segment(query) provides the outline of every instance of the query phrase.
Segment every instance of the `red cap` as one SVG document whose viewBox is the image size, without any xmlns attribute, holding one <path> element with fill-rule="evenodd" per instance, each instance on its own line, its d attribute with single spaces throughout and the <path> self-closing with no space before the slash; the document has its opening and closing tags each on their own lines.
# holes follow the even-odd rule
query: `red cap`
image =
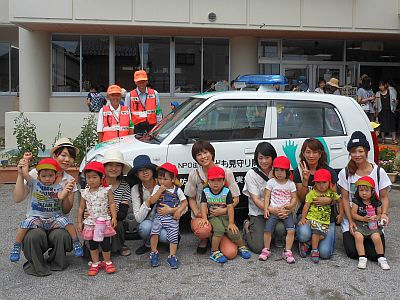
<svg viewBox="0 0 400 300">
<path fill-rule="evenodd" d="M 134 72 L 134 81 L 135 83 L 139 81 L 147 81 L 148 79 L 146 71 L 142 70 L 141 70 Z"/>
<path fill-rule="evenodd" d="M 208 178 L 209 180 L 223 178 L 223 179 L 225 178 L 225 174 L 224 170 L 221 167 L 215 166 L 208 170 Z"/>
<path fill-rule="evenodd" d="M 104 165 L 101 163 L 96 161 L 92 161 L 87 164 L 83 170 L 83 171 L 87 171 L 90 170 L 102 173 L 104 176 L 105 172 Z"/>
<path fill-rule="evenodd" d="M 178 175 L 178 170 L 176 166 L 170 163 L 167 162 L 158 167 L 158 169 L 163 169 L 174 174 L 175 177 L 179 176 Z"/>
<path fill-rule="evenodd" d="M 60 166 L 56 160 L 52 158 L 45 158 L 40 161 L 36 167 L 37 172 L 38 171 L 43 170 L 53 170 L 57 172 L 60 171 Z"/>
<path fill-rule="evenodd" d="M 356 181 L 355 185 L 358 186 L 362 185 L 364 186 L 368 186 L 374 189 L 375 187 L 375 183 L 373 179 L 371 177 L 367 176 L 363 176 Z"/>
<path fill-rule="evenodd" d="M 328 170 L 324 169 L 319 169 L 315 172 L 314 177 L 314 182 L 323 182 L 327 181 L 331 183 L 331 174 Z"/>
<path fill-rule="evenodd" d="M 290 168 L 290 161 L 287 157 L 283 156 L 279 156 L 275 158 L 273 162 L 273 168 L 278 168 L 285 169 L 289 170 Z"/>
<path fill-rule="evenodd" d="M 111 95 L 112 94 L 120 94 L 122 93 L 121 88 L 117 85 L 110 85 L 107 90 L 107 94 Z"/>
</svg>

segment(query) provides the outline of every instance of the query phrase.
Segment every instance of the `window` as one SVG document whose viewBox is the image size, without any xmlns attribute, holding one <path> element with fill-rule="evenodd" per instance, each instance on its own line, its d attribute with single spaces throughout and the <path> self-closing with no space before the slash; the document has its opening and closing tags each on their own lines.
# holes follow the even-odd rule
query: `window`
<svg viewBox="0 0 400 300">
<path fill-rule="evenodd" d="M 82 36 L 82 91 L 89 91 L 90 87 L 95 86 L 98 92 L 106 92 L 107 90 L 109 78 L 109 38 L 106 36 Z"/>
<path fill-rule="evenodd" d="M 323 136 L 336 136 L 344 134 L 342 124 L 334 107 L 328 104 L 314 102 L 292 101 L 276 101 L 277 123 L 277 137 L 281 139 L 290 138 L 304 138 L 312 136 L 316 137 Z"/>
<path fill-rule="evenodd" d="M 279 59 L 280 57 L 280 52 L 279 41 L 269 41 L 261 40 L 259 46 L 259 57 L 262 58 L 267 58 L 272 59 L 270 58 Z"/>
<path fill-rule="evenodd" d="M 400 62 L 400 42 L 396 39 L 389 41 L 346 41 L 346 61 L 372 62 Z"/>
<path fill-rule="evenodd" d="M 80 37 L 73 35 L 53 35 L 52 42 L 52 92 L 80 92 Z"/>
<path fill-rule="evenodd" d="M 199 137 L 211 141 L 230 141 L 258 139 L 263 137 L 266 111 L 266 101 L 254 101 L 250 100 L 242 101 L 227 101 L 221 100 L 213 103 L 188 126 L 188 129 L 193 130 L 197 133 Z"/>
<path fill-rule="evenodd" d="M 115 37 L 115 82 L 122 87 L 129 91 L 134 87 L 133 78 L 133 74 L 135 70 L 141 69 L 141 55 L 140 44 L 143 38 L 139 37 L 122 36 L 118 37 Z"/>
<path fill-rule="evenodd" d="M 227 82 L 229 78 L 229 39 L 208 39 L 204 38 L 203 41 L 203 91 L 210 89 L 212 83 L 222 82 L 227 81 L 223 86 L 226 90 L 229 89 L 229 85 Z M 217 90 L 219 85 L 218 84 L 216 88 Z"/>
<path fill-rule="evenodd" d="M 190 93 L 202 91 L 201 90 L 201 38 L 175 38 L 175 92 L 186 92 Z"/>
<path fill-rule="evenodd" d="M 260 74 L 273 75 L 279 75 L 280 73 L 280 64 L 264 63 L 260 64 L 259 63 L 259 68 L 260 68 L 259 72 Z"/>
<path fill-rule="evenodd" d="M 143 69 L 145 69 L 148 75 L 149 80 L 149 84 L 160 93 L 170 93 L 170 38 L 154 37 L 144 37 L 143 42 L 143 50 L 142 54 L 143 60 Z"/>
<path fill-rule="evenodd" d="M 283 60 L 287 60 L 326 61 L 343 61 L 343 51 L 344 45 L 343 41 L 329 40 L 282 40 L 282 52 Z"/>
<path fill-rule="evenodd" d="M 18 68 L 19 66 L 18 57 L 19 53 L 18 51 L 18 47 L 13 45 L 9 43 L 0 43 L 0 92 L 18 92 L 19 76 Z"/>
</svg>

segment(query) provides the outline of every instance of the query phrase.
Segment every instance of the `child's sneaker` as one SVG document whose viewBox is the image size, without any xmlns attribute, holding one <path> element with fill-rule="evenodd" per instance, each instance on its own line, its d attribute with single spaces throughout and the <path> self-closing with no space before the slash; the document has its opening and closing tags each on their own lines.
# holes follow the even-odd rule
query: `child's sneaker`
<svg viewBox="0 0 400 300">
<path fill-rule="evenodd" d="M 83 255 L 83 251 L 84 253 L 81 243 L 80 244 L 79 240 L 75 241 L 73 243 L 74 256 L 77 257 L 82 257 Z"/>
<path fill-rule="evenodd" d="M 150 255 L 150 262 L 152 267 L 158 267 L 160 265 L 159 260 L 159 255 L 158 251 L 156 252 L 151 252 Z"/>
<path fill-rule="evenodd" d="M 267 248 L 263 248 L 261 254 L 259 256 L 259 260 L 264 261 L 266 261 L 271 255 L 271 253 L 269 249 Z"/>
<path fill-rule="evenodd" d="M 175 255 L 169 255 L 167 259 L 167 263 L 168 263 L 171 269 L 178 269 L 178 261 Z"/>
<path fill-rule="evenodd" d="M 93 263 L 91 264 L 87 273 L 88 276 L 96 276 L 99 272 L 102 266 L 102 265 L 99 261 L 95 266 Z"/>
<path fill-rule="evenodd" d="M 227 258 L 218 250 L 213 252 L 211 250 L 210 259 L 213 260 L 215 262 L 219 263 L 223 263 L 227 262 Z"/>
<path fill-rule="evenodd" d="M 248 246 L 240 246 L 238 249 L 238 253 L 243 259 L 247 259 L 251 258 L 251 254 L 248 248 L 246 247 Z"/>
<path fill-rule="evenodd" d="M 108 262 L 103 262 L 103 266 L 105 270 L 108 274 L 111 274 L 116 272 L 116 268 L 114 264 L 110 261 Z"/>
<path fill-rule="evenodd" d="M 367 258 L 365 257 L 359 257 L 359 259 L 358 266 L 356 266 L 360 269 L 366 269 L 367 265 Z"/>
<path fill-rule="evenodd" d="M 12 262 L 16 262 L 20 260 L 20 254 L 22 245 L 23 244 L 15 242 L 12 250 L 10 254 L 10 261 Z"/>
<path fill-rule="evenodd" d="M 308 252 L 309 252 L 309 244 L 306 242 L 299 242 L 299 253 L 300 257 L 304 258 L 306 257 Z"/>
<path fill-rule="evenodd" d="M 292 264 L 290 263 L 295 263 L 295 259 L 291 250 L 284 250 L 282 254 L 282 258 L 285 260 L 286 260 L 287 263 Z"/>
<path fill-rule="evenodd" d="M 380 257 L 378 260 L 378 264 L 381 268 L 383 270 L 390 270 L 390 266 L 389 266 L 385 257 Z"/>
<path fill-rule="evenodd" d="M 317 250 L 312 250 L 311 253 L 311 261 L 316 264 L 320 263 L 319 262 L 319 251 Z"/>
</svg>

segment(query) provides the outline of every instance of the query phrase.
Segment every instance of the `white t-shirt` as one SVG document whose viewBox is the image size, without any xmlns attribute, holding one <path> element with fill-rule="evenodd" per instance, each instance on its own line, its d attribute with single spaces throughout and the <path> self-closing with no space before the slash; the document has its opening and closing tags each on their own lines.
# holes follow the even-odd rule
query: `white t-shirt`
<svg viewBox="0 0 400 300">
<path fill-rule="evenodd" d="M 250 169 L 246 174 L 245 178 L 245 182 L 242 193 L 248 197 L 248 203 L 249 215 L 254 216 L 264 215 L 264 211 L 259 208 L 253 201 L 250 195 L 250 193 L 260 198 L 261 201 L 264 202 L 264 191 L 266 187 L 267 182 L 252 169 Z"/>
<path fill-rule="evenodd" d="M 150 196 L 150 191 L 143 186 L 142 185 L 143 191 L 143 203 L 141 203 L 139 191 L 139 184 L 137 184 L 132 187 L 131 192 L 132 203 L 132 207 L 135 219 L 138 223 L 144 222 L 143 221 L 148 218 L 151 219 L 151 215 L 150 217 L 149 213 L 151 210 L 151 208 L 146 206 L 145 202 Z"/>
<path fill-rule="evenodd" d="M 284 185 L 277 182 L 275 178 L 271 178 L 267 183 L 266 188 L 271 191 L 270 202 L 269 206 L 272 207 L 281 207 L 285 205 L 290 203 L 292 197 L 291 193 L 296 192 L 296 187 L 294 183 L 289 178 Z"/>
<path fill-rule="evenodd" d="M 362 177 L 356 174 L 352 175 L 349 174 L 346 180 L 346 170 L 342 169 L 339 173 L 338 178 L 338 185 L 349 193 L 349 200 L 351 207 L 356 189 L 355 183 L 358 179 Z M 379 196 L 379 191 L 386 188 L 391 186 L 391 182 L 389 178 L 383 168 L 380 168 L 380 177 L 379 184 L 376 184 L 375 189 L 376 192 Z M 377 167 L 374 163 L 372 172 L 368 175 L 377 183 L 378 182 L 377 173 Z M 344 217 L 341 227 L 343 233 L 349 230 L 349 225 L 348 221 L 346 217 Z"/>
</svg>

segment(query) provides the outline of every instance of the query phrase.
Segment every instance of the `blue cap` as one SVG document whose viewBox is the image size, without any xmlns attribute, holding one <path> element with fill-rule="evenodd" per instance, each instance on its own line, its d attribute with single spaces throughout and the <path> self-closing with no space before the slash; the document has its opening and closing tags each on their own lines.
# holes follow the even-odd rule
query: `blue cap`
<svg viewBox="0 0 400 300">
<path fill-rule="evenodd" d="M 172 101 L 170 104 L 176 108 L 180 105 L 178 101 Z"/>
<path fill-rule="evenodd" d="M 282 75 L 241 75 L 234 81 L 244 83 L 247 85 L 288 85 L 288 81 L 286 77 Z"/>
</svg>

